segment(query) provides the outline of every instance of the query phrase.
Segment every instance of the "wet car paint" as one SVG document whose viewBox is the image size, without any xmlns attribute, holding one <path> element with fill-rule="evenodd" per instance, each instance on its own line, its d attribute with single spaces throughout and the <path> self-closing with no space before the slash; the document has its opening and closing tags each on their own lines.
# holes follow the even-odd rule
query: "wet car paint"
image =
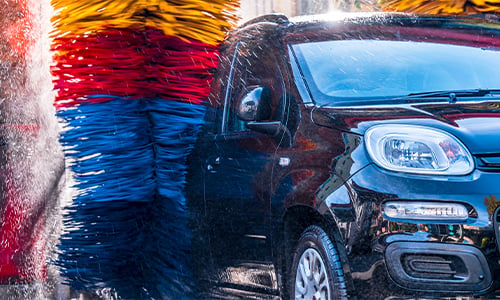
<svg viewBox="0 0 500 300">
<path fill-rule="evenodd" d="M 277 296 L 284 290 L 286 271 L 294 243 L 303 229 L 311 224 L 321 224 L 337 242 L 350 296 L 362 299 L 383 299 L 387 297 L 420 297 L 469 296 L 495 292 L 498 287 L 498 248 L 493 223 L 500 190 L 496 184 L 500 178 L 496 163 L 481 163 L 481 158 L 493 160 L 500 155 L 498 131 L 500 122 L 499 95 L 462 99 L 453 104 L 438 97 L 400 104 L 316 106 L 310 102 L 299 79 L 293 77 L 289 54 L 285 46 L 273 49 L 284 58 L 280 62 L 283 90 L 271 91 L 286 99 L 283 119 L 289 131 L 273 137 L 253 131 L 225 132 L 223 121 L 228 109 L 223 107 L 231 96 L 226 96 L 235 43 L 240 39 L 244 45 L 250 35 L 243 29 L 230 37 L 226 52 L 222 52 L 221 65 L 212 96 L 215 109 L 208 114 L 204 133 L 190 158 L 190 169 L 186 191 L 193 214 L 195 264 L 200 268 L 200 287 L 217 292 L 217 297 L 225 298 L 217 287 L 232 289 L 226 297 L 254 292 Z M 458 137 L 470 150 L 476 162 L 476 168 L 471 174 L 460 176 L 411 175 L 384 170 L 372 163 L 365 150 L 363 136 L 366 130 L 375 124 L 419 124 L 444 130 Z M 394 16 L 387 19 L 365 18 L 331 24 L 317 21 L 301 27 L 295 24 L 256 24 L 264 40 L 278 37 L 283 43 L 317 39 L 380 38 L 436 42 L 483 47 L 498 47 L 500 39 L 498 31 L 472 24 L 463 27 L 458 20 L 433 18 L 422 22 L 411 16 Z M 388 271 L 385 254 L 389 244 L 404 245 L 409 241 L 425 246 L 448 244 L 479 249 L 487 261 L 490 274 L 483 277 L 493 281 L 492 285 L 476 280 L 477 289 L 450 285 L 453 289 L 436 285 L 426 289 L 425 283 L 403 288 L 395 282 Z M 382 202 L 395 199 L 426 201 L 446 201 L 464 203 L 471 209 L 468 219 L 460 223 L 427 223 L 392 221 L 381 215 Z"/>
</svg>

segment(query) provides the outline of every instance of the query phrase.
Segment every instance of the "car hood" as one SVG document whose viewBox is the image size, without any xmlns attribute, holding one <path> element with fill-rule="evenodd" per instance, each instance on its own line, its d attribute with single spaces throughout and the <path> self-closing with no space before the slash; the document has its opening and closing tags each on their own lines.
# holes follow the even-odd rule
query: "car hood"
<svg viewBox="0 0 500 300">
<path fill-rule="evenodd" d="M 473 154 L 500 154 L 500 98 L 493 101 L 473 101 L 454 103 L 440 102 L 409 104 L 360 106 L 344 107 L 316 107 L 312 109 L 311 116 L 315 124 L 361 135 L 371 126 L 382 124 L 410 124 L 428 126 L 441 129 L 449 132 L 461 140 Z"/>
</svg>

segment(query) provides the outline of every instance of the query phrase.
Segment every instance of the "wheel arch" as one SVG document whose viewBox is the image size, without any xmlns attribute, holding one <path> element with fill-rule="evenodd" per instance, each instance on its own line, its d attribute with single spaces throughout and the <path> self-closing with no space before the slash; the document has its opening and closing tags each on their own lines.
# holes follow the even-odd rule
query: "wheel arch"
<svg viewBox="0 0 500 300">
<path fill-rule="evenodd" d="M 291 255 L 296 247 L 301 235 L 305 229 L 312 225 L 320 226 L 328 235 L 334 244 L 336 248 L 340 258 L 349 296 L 354 294 L 354 286 L 352 280 L 348 258 L 346 250 L 340 234 L 338 226 L 333 215 L 329 214 L 321 215 L 318 211 L 311 207 L 303 205 L 297 205 L 286 209 L 283 215 L 279 246 L 277 247 L 279 254 L 278 269 L 280 282 L 279 283 L 281 293 L 287 298 L 288 294 L 286 280 L 293 258 Z"/>
</svg>

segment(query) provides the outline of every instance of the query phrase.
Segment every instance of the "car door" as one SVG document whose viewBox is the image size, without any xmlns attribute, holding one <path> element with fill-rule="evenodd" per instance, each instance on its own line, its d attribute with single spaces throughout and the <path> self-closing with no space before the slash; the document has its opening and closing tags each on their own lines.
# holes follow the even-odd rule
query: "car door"
<svg viewBox="0 0 500 300">
<path fill-rule="evenodd" d="M 224 58 L 229 65 L 224 76 L 220 87 L 215 111 L 208 113 L 213 115 L 214 124 L 206 124 L 216 128 L 213 133 L 207 132 L 202 138 L 202 151 L 198 150 L 199 160 L 203 167 L 204 223 L 208 238 L 205 245 L 210 254 L 208 265 L 213 268 L 213 273 L 208 275 L 213 281 L 243 288 L 273 290 L 277 289 L 272 260 L 270 233 L 270 199 L 271 169 L 280 140 L 274 136 L 249 129 L 246 122 L 237 117 L 236 110 L 236 103 L 248 87 L 264 86 L 269 88 L 271 96 L 271 107 L 269 121 L 279 120 L 283 114 L 283 78 L 276 51 L 268 41 L 258 39 L 257 31 L 255 37 L 248 40 L 241 40 L 232 46 L 229 57 Z"/>
</svg>

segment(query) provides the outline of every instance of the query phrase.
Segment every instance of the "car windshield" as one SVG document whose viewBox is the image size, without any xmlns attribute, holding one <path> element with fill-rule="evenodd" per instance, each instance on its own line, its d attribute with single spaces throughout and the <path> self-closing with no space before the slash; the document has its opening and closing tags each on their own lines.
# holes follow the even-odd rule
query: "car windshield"
<svg viewBox="0 0 500 300">
<path fill-rule="evenodd" d="M 388 99 L 393 99 L 411 94 L 438 91 L 448 91 L 478 89 L 500 89 L 500 51 L 493 49 L 435 43 L 404 41 L 374 40 L 334 40 L 328 41 L 302 43 L 291 45 L 314 101 L 319 105 L 332 104 L 353 104 L 360 101 Z"/>
</svg>

